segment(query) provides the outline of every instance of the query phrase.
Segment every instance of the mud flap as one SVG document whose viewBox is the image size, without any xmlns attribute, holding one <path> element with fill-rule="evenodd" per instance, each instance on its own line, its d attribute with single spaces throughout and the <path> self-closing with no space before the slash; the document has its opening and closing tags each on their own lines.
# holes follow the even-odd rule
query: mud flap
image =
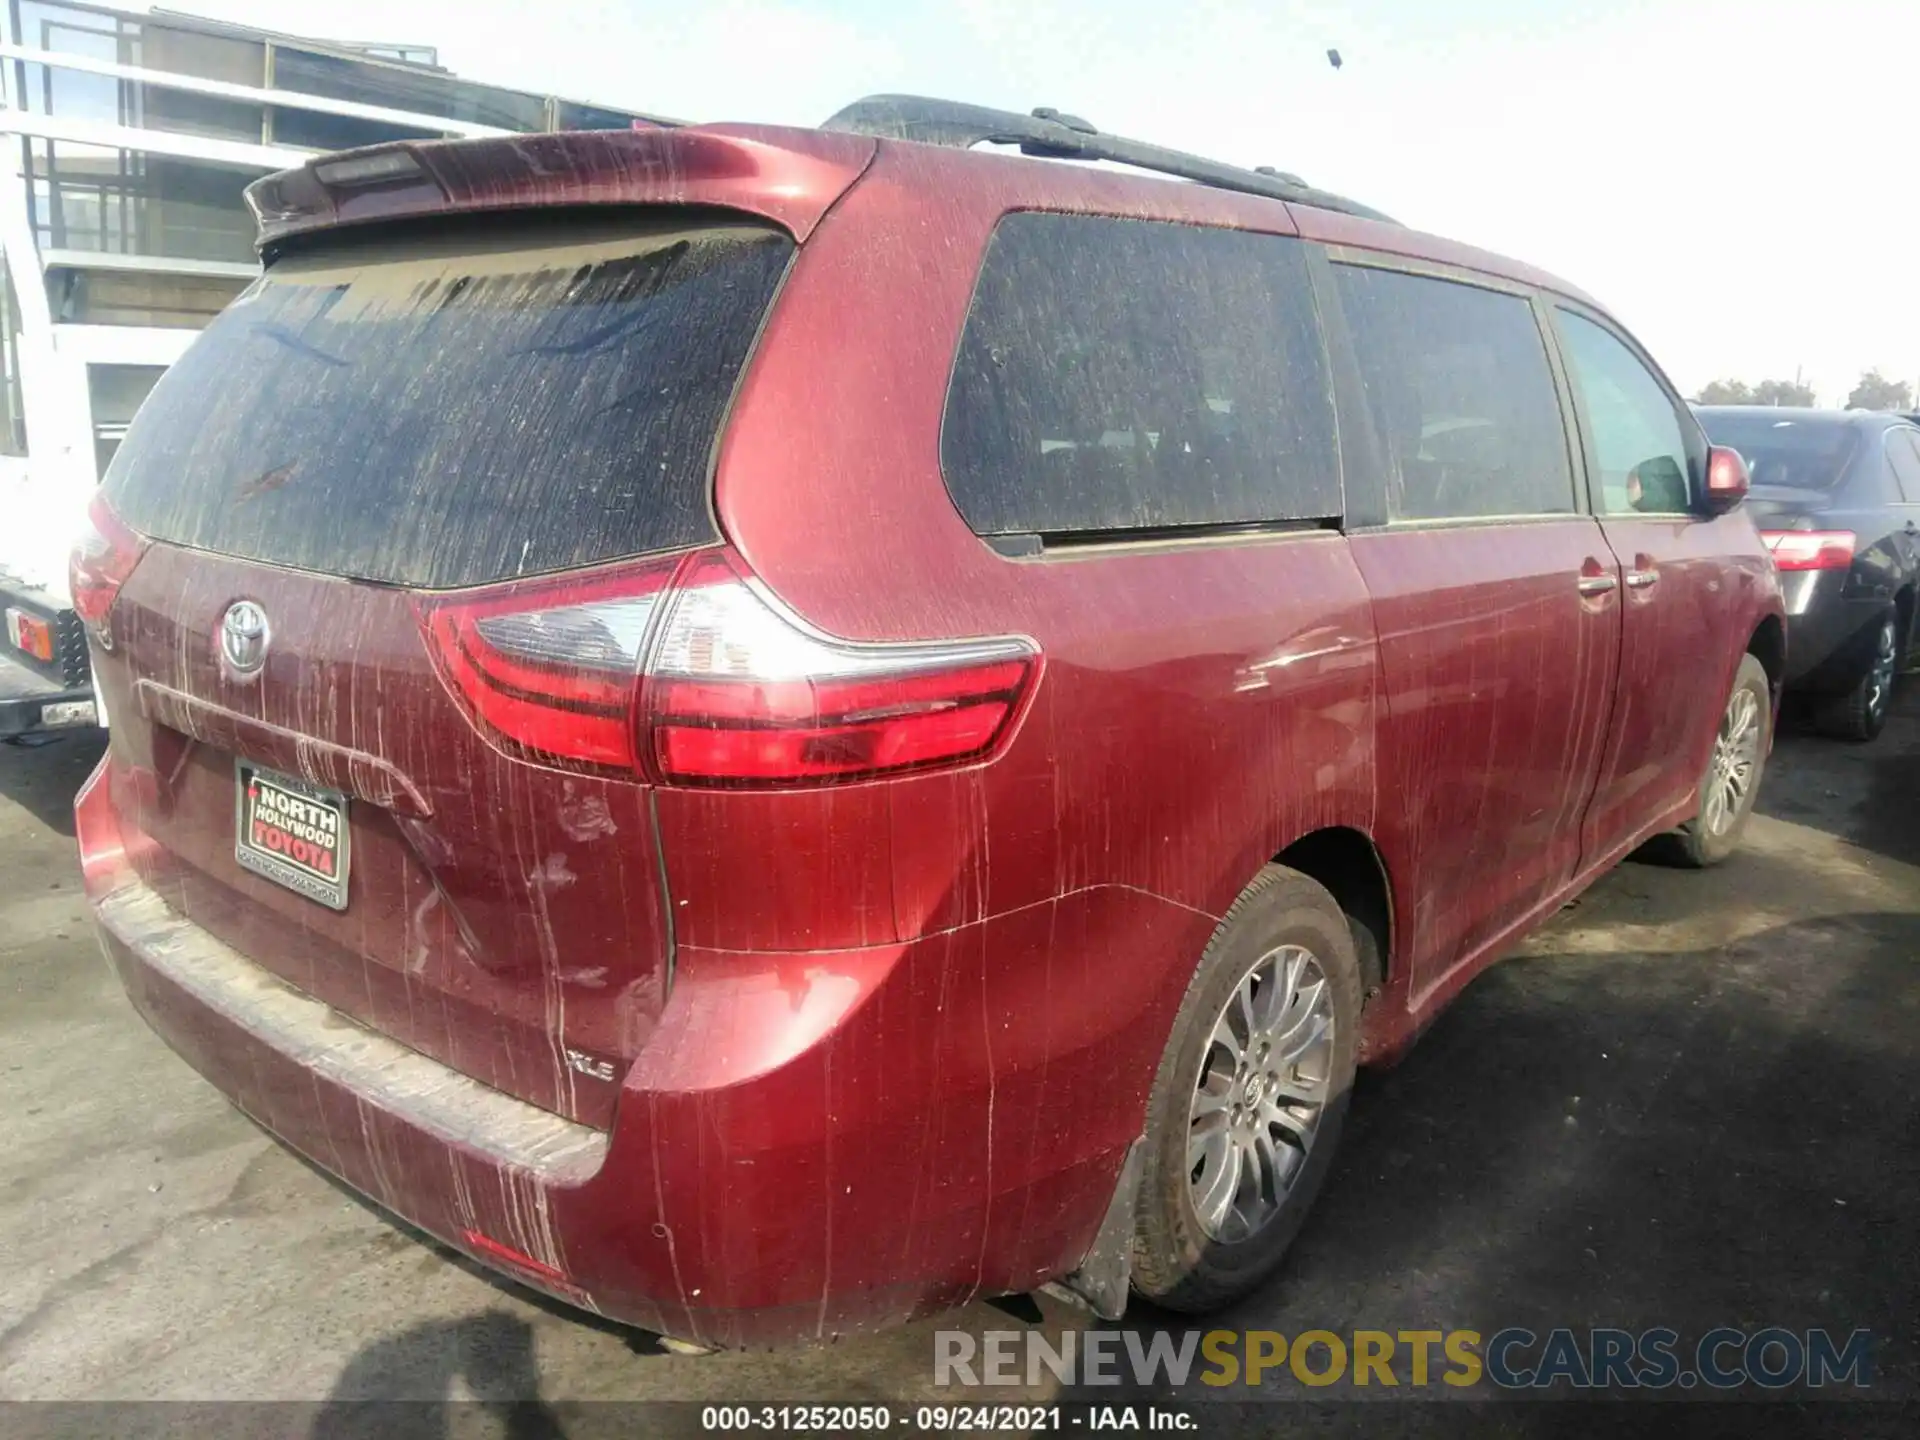
<svg viewBox="0 0 1920 1440">
<path fill-rule="evenodd" d="M 1094 1240 L 1076 1270 L 1061 1279 L 1042 1286 L 1042 1292 L 1074 1305 L 1091 1310 L 1100 1320 L 1117 1321 L 1124 1315 L 1130 1291 L 1131 1249 L 1135 1225 L 1135 1199 L 1143 1164 L 1144 1135 L 1130 1144 L 1113 1195 Z"/>
</svg>

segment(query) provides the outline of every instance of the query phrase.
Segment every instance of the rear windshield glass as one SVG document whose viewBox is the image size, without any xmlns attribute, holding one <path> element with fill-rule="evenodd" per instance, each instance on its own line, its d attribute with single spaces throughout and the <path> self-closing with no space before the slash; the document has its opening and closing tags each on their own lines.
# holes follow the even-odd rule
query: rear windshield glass
<svg viewBox="0 0 1920 1440">
<path fill-rule="evenodd" d="M 1302 243 L 1291 238 L 1159 222 L 1022 212 L 1003 218 L 990 243 L 954 366 L 943 429 L 941 464 L 955 504 L 977 533 L 1082 533 L 1339 517 L 1342 509 L 1333 406 Z"/>
<path fill-rule="evenodd" d="M 453 245 L 360 248 L 278 264 L 217 319 L 161 381 L 133 423 L 103 482 L 114 509 L 133 527 L 161 540 L 300 569 L 428 588 L 465 586 L 713 540 L 707 484 L 711 452 L 741 370 L 793 247 L 789 238 L 755 226 L 684 224 L 530 242 L 526 234 Z"/>
<path fill-rule="evenodd" d="M 1841 478 L 1857 443 L 1853 425 L 1829 420 L 1807 421 L 1762 413 L 1733 416 L 1706 411 L 1698 416 L 1712 443 L 1738 451 L 1747 464 L 1753 485 L 1823 490 L 1834 488 Z"/>
</svg>

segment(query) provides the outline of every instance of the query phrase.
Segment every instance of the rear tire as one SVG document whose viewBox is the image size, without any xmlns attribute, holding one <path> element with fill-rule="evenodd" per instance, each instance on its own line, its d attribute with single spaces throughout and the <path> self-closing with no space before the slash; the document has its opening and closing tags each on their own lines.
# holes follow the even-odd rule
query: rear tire
<svg viewBox="0 0 1920 1440">
<path fill-rule="evenodd" d="M 1657 856 L 1687 868 L 1705 868 L 1722 862 L 1738 848 L 1759 790 L 1771 744 L 1773 717 L 1770 679 L 1757 658 L 1748 653 L 1742 657 L 1698 792 L 1699 806 L 1694 817 L 1673 832 L 1660 837 L 1653 848 Z"/>
<path fill-rule="evenodd" d="M 1136 1195 L 1132 1279 L 1135 1291 L 1170 1309 L 1199 1313 L 1217 1308 L 1255 1289 L 1276 1270 L 1323 1183 L 1343 1126 L 1354 1074 L 1362 998 L 1360 967 L 1348 919 L 1325 887 L 1301 873 L 1271 864 L 1248 887 L 1216 930 L 1182 1002 L 1149 1099 L 1141 1181 Z"/>
<path fill-rule="evenodd" d="M 1884 728 L 1897 678 L 1902 666 L 1902 628 L 1898 612 L 1890 609 L 1868 636 L 1861 673 L 1850 689 L 1840 694 L 1824 698 L 1816 705 L 1815 720 L 1821 732 L 1833 738 L 1862 744 L 1876 738 Z"/>
</svg>

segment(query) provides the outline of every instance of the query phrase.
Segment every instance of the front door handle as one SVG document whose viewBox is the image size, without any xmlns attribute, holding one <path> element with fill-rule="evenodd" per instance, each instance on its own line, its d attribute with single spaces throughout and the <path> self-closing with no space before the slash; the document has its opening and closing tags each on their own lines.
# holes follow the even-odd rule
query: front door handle
<svg viewBox="0 0 1920 1440">
<path fill-rule="evenodd" d="M 1586 597 L 1595 597 L 1609 593 L 1617 589 L 1617 579 L 1611 575 L 1584 575 L 1579 578 L 1577 585 L 1579 594 Z"/>
<path fill-rule="evenodd" d="M 1625 583 L 1630 589 L 1645 589 L 1657 583 L 1659 576 L 1657 569 L 1650 566 L 1643 569 L 1631 569 L 1626 572 Z"/>
</svg>

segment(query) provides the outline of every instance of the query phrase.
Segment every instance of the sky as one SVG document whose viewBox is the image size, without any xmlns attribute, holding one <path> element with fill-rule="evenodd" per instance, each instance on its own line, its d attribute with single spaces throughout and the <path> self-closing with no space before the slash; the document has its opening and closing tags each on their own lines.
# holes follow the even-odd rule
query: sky
<svg viewBox="0 0 1920 1440">
<path fill-rule="evenodd" d="M 478 0 L 175 0 L 171 7 L 310 36 L 435 44 L 443 64 L 464 76 L 685 119 L 814 124 L 861 95 L 899 90 L 1023 110 L 1049 104 L 1109 130 L 1247 165 L 1271 164 L 1429 230 L 1522 259 L 1562 276 L 1612 308 L 1689 394 L 1711 379 L 1806 378 L 1824 403 L 1839 404 L 1866 368 L 1920 384 L 1920 14 L 1912 0 L 1665 0 L 1190 0 L 959 0 L 935 7 L 908 0 L 548 0 L 538 5 Z"/>
</svg>

